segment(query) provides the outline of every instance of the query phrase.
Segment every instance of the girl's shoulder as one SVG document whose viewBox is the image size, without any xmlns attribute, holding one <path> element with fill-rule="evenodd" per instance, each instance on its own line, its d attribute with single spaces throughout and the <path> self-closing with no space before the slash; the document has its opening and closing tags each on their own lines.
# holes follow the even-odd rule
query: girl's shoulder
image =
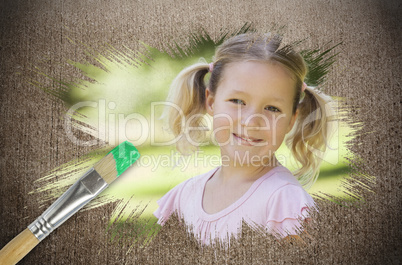
<svg viewBox="0 0 402 265">
<path fill-rule="evenodd" d="M 197 186 L 203 182 L 206 182 L 218 168 L 215 168 L 209 171 L 192 177 L 183 181 L 175 186 L 172 190 L 174 189 L 178 190 L 187 189 L 192 187 Z"/>
<path fill-rule="evenodd" d="M 271 190 L 274 189 L 273 191 L 285 186 L 289 185 L 293 185 L 302 188 L 301 184 L 299 182 L 289 169 L 283 166 L 279 166 L 273 169 L 264 176 L 262 177 L 264 178 L 262 182 L 263 185 L 271 187 Z"/>
<path fill-rule="evenodd" d="M 265 223 L 268 230 L 281 237 L 286 237 L 288 234 L 293 235 L 297 235 L 299 230 L 302 229 L 301 224 L 301 220 L 308 220 L 310 215 L 310 210 L 318 210 L 313 198 L 307 192 L 289 170 L 285 168 L 281 168 L 277 173 L 273 175 L 271 180 L 276 183 L 275 187 L 268 199 L 266 206 L 266 218 Z"/>
<path fill-rule="evenodd" d="M 304 202 L 313 203 L 313 199 L 302 186 L 290 170 L 283 166 L 279 166 L 273 170 L 269 176 L 264 179 L 262 183 L 262 188 L 259 190 L 264 193 L 264 196 L 269 195 L 266 197 L 268 204 L 274 203 L 277 201 L 282 201 L 282 205 L 287 201 L 297 201 Z"/>
<path fill-rule="evenodd" d="M 204 173 L 194 176 L 182 183 L 182 189 L 185 189 L 186 192 L 193 193 L 202 190 L 202 193 L 206 182 L 210 179 L 213 174 L 220 168 L 218 167 L 215 168 L 210 170 Z"/>
<path fill-rule="evenodd" d="M 268 172 L 255 182 L 250 189 L 249 193 L 253 195 L 253 200 L 263 207 L 271 203 L 275 200 L 275 197 L 280 197 L 284 190 L 286 194 L 293 193 L 297 197 L 303 195 L 308 194 L 303 188 L 291 171 L 285 167 L 279 166 L 274 168 Z"/>
<path fill-rule="evenodd" d="M 197 175 L 186 180 L 178 184 L 168 192 L 165 196 L 168 195 L 172 196 L 173 195 L 179 195 L 182 197 L 184 196 L 185 198 L 189 196 L 194 195 L 202 190 L 203 190 L 204 185 L 206 182 L 218 168 L 216 168 L 207 172 Z"/>
<path fill-rule="evenodd" d="M 202 197 L 203 189 L 203 183 L 207 181 L 209 178 L 217 169 L 213 169 L 205 173 L 195 176 L 180 183 L 170 190 L 161 198 L 157 201 L 159 208 L 154 212 L 154 216 L 158 218 L 158 223 L 163 224 L 169 217 L 173 212 L 177 212 L 180 216 L 184 206 Z"/>
</svg>

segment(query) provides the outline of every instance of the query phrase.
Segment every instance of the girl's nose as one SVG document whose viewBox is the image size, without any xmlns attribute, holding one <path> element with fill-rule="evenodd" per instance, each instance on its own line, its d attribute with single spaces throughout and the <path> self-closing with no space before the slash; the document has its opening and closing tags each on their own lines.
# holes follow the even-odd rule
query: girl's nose
<svg viewBox="0 0 402 265">
<path fill-rule="evenodd" d="M 269 122 L 266 116 L 264 115 L 260 112 L 253 109 L 249 109 L 251 110 L 243 111 L 243 112 L 241 116 L 241 125 L 243 126 L 252 127 L 256 127 L 261 128 L 269 126 Z"/>
</svg>

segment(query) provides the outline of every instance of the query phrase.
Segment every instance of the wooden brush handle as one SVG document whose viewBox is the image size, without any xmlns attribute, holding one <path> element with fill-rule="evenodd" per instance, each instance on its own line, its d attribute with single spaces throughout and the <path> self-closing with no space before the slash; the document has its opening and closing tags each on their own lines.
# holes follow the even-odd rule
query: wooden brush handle
<svg viewBox="0 0 402 265">
<path fill-rule="evenodd" d="M 18 262 L 36 246 L 40 242 L 28 228 L 27 228 L 12 240 L 4 247 L 0 251 L 0 265 L 8 265 L 15 264 Z"/>
</svg>

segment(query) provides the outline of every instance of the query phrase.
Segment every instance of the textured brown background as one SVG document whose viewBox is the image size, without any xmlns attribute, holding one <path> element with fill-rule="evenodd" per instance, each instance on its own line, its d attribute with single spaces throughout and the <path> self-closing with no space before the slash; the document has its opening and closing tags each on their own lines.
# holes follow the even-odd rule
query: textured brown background
<svg viewBox="0 0 402 265">
<path fill-rule="evenodd" d="M 311 232 L 314 238 L 306 248 L 282 246 L 251 231 L 246 231 L 243 239 L 232 247 L 229 252 L 207 249 L 202 251 L 180 228 L 166 227 L 147 248 L 134 247 L 127 253 L 129 246 L 112 244 L 105 230 L 113 205 L 77 214 L 42 242 L 23 260 L 20 264 L 111 264 L 242 263 L 266 263 L 272 261 L 276 263 L 359 264 L 399 264 L 401 245 L 401 167 L 400 163 L 401 77 L 401 4 L 396 1 L 316 1 L 308 0 L 286 1 L 145 1 L 134 0 L 90 1 L 1 1 L 1 37 L 0 56 L 1 60 L 0 163 L 1 176 L 0 193 L 0 246 L 3 246 L 45 210 L 37 208 L 37 197 L 27 194 L 36 187 L 34 181 L 48 171 L 89 151 L 70 142 L 64 133 L 62 119 L 65 108 L 62 102 L 51 97 L 26 81 L 38 80 L 52 86 L 51 82 L 29 70 L 39 67 L 42 72 L 72 80 L 77 74 L 65 63 L 67 59 L 79 61 L 85 59 L 84 53 L 66 40 L 66 35 L 96 48 L 108 42 L 118 49 L 124 45 L 135 50 L 139 40 L 157 48 L 175 41 L 184 43 L 185 37 L 203 27 L 212 36 L 219 36 L 221 29 L 238 29 L 246 22 L 251 22 L 258 31 L 268 30 L 274 25 L 286 25 L 285 35 L 291 39 L 310 37 L 307 43 L 312 48 L 332 40 L 336 43 L 343 41 L 338 61 L 325 90 L 332 95 L 346 97 L 351 123 L 362 127 L 350 149 L 353 154 L 358 154 L 361 159 L 353 161 L 356 179 L 367 182 L 364 176 L 376 176 L 378 181 L 370 187 L 375 191 L 364 193 L 365 204 L 344 207 L 320 201 L 321 213 L 317 218 L 318 226 Z"/>
</svg>

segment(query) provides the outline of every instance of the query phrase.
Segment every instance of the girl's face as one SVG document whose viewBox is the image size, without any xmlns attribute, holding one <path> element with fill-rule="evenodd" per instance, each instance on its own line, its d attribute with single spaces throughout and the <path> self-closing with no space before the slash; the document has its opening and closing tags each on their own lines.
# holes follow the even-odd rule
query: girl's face
<svg viewBox="0 0 402 265">
<path fill-rule="evenodd" d="M 294 88 L 295 82 L 284 68 L 278 65 L 250 61 L 233 63 L 226 66 L 215 95 L 207 88 L 206 93 L 206 105 L 207 111 L 213 118 L 213 127 L 215 139 L 220 146 L 222 159 L 228 159 L 238 165 L 246 164 L 259 165 L 269 163 L 275 152 L 283 141 L 285 136 L 291 129 L 296 119 L 297 114 L 292 114 L 292 106 L 295 93 Z"/>
</svg>

